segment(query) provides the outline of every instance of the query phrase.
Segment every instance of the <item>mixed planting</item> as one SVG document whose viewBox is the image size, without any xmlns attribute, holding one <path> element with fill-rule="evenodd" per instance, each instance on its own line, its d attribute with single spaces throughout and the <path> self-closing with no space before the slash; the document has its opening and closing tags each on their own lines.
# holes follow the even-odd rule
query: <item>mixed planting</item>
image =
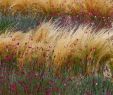
<svg viewBox="0 0 113 95">
<path fill-rule="evenodd" d="M 1 0 L 0 3 L 0 95 L 112 95 L 113 93 L 113 32 L 112 24 L 113 16 L 113 0 L 51 0 Z"/>
</svg>

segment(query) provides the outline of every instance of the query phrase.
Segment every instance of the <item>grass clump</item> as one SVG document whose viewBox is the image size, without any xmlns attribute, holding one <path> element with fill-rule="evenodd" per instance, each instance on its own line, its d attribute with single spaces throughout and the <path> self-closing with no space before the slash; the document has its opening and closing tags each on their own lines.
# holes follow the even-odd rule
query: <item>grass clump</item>
<svg viewBox="0 0 113 95">
<path fill-rule="evenodd" d="M 74 74 L 81 75 L 79 74 L 85 75 L 89 75 L 95 73 L 97 74 L 100 73 L 102 74 L 104 66 L 108 63 L 111 67 L 112 65 L 112 46 L 112 42 L 111 38 L 112 36 L 112 32 L 110 31 L 105 32 L 105 30 L 99 30 L 99 32 L 95 32 L 92 28 L 80 26 L 76 31 L 72 30 L 71 32 L 67 32 L 66 30 L 62 29 L 58 29 L 53 25 L 55 24 L 47 23 L 43 23 L 42 25 L 38 27 L 38 29 L 33 30 L 26 33 L 19 32 L 9 33 L 2 34 L 0 37 L 1 42 L 1 46 L 0 50 L 1 54 L 1 60 L 4 64 L 4 58 L 8 61 L 11 60 L 11 62 L 16 58 L 15 62 L 21 69 L 24 65 L 29 64 L 32 68 L 32 64 L 34 67 L 38 68 L 42 65 L 43 66 L 49 66 L 47 65 L 55 66 L 55 71 L 58 75 L 59 74 L 63 71 L 61 70 L 66 70 L 66 72 L 70 72 Z M 5 57 L 9 56 L 10 57 L 6 58 Z"/>
</svg>

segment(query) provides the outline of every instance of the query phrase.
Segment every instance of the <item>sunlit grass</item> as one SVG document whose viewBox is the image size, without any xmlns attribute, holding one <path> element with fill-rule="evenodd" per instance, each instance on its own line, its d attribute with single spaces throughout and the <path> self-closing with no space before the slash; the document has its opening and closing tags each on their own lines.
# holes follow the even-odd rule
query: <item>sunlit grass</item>
<svg viewBox="0 0 113 95">
<path fill-rule="evenodd" d="M 110 31 L 104 32 L 107 31 L 103 29 L 97 32 L 87 26 L 79 26 L 79 28 L 75 31 L 73 30 L 69 32 L 63 29 L 58 29 L 54 24 L 48 23 L 44 23 L 36 29 L 34 30 L 29 31 L 26 33 L 18 32 L 6 33 L 1 35 L 0 38 L 0 48 L 1 58 L 1 62 L 10 63 L 12 64 L 15 63 L 21 68 L 25 65 L 33 65 L 34 63 L 35 68 L 38 69 L 49 64 L 50 64 L 56 67 L 55 69 L 55 73 L 61 74 L 59 73 L 63 71 L 61 70 L 65 70 L 68 72 L 71 70 L 74 74 L 78 74 L 89 75 L 93 73 L 102 73 L 103 71 L 103 67 L 107 64 L 111 65 L 112 67 L 112 48 L 113 50 L 112 42 L 111 38 L 113 34 L 112 31 Z"/>
<path fill-rule="evenodd" d="M 0 4 L 1 10 L 3 13 L 7 13 L 5 12 L 9 11 L 13 14 L 21 13 L 22 14 L 28 14 L 32 15 L 30 14 L 36 15 L 34 14 L 40 13 L 42 14 L 55 16 L 67 14 L 75 16 L 79 16 L 81 15 L 86 16 L 85 19 L 88 19 L 90 17 L 91 20 L 93 16 L 94 17 L 101 18 L 105 19 L 103 18 L 110 19 L 113 15 L 113 1 L 111 0 L 106 0 L 108 1 L 104 0 L 56 0 L 58 1 L 52 0 L 43 0 L 45 1 L 39 0 L 1 0 Z"/>
</svg>

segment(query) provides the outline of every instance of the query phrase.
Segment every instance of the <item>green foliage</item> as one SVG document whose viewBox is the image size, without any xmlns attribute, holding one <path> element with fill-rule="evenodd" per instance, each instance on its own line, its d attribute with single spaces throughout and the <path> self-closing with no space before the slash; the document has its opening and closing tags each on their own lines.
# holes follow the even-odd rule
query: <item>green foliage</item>
<svg viewBox="0 0 113 95">
<path fill-rule="evenodd" d="M 0 31 L 3 32 L 13 27 L 14 27 L 14 22 L 9 18 L 0 17 Z"/>
<path fill-rule="evenodd" d="M 113 91 L 112 87 L 113 89 L 113 83 L 109 80 L 102 78 L 104 77 L 98 76 L 88 76 L 90 77 L 85 77 L 84 79 L 77 81 L 73 80 L 73 81 L 69 83 L 71 84 L 67 87 L 66 92 L 67 94 L 65 95 L 75 95 L 76 92 L 76 95 L 112 95 Z"/>
</svg>

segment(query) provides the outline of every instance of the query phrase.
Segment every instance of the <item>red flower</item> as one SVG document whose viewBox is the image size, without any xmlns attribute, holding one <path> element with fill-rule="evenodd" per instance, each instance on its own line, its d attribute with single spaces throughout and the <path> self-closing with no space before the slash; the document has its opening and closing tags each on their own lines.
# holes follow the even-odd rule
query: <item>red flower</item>
<svg viewBox="0 0 113 95">
<path fill-rule="evenodd" d="M 52 95 L 51 89 L 49 89 L 47 90 L 45 95 Z"/>
<path fill-rule="evenodd" d="M 28 85 L 24 85 L 23 87 L 26 94 L 30 93 L 29 92 L 29 88 Z"/>
<path fill-rule="evenodd" d="M 17 87 L 16 83 L 14 83 L 10 85 L 10 89 L 14 92 L 17 91 Z"/>
<path fill-rule="evenodd" d="M 10 62 L 12 60 L 12 56 L 11 55 L 7 55 L 6 57 L 5 55 L 4 61 L 6 62 Z"/>
</svg>

